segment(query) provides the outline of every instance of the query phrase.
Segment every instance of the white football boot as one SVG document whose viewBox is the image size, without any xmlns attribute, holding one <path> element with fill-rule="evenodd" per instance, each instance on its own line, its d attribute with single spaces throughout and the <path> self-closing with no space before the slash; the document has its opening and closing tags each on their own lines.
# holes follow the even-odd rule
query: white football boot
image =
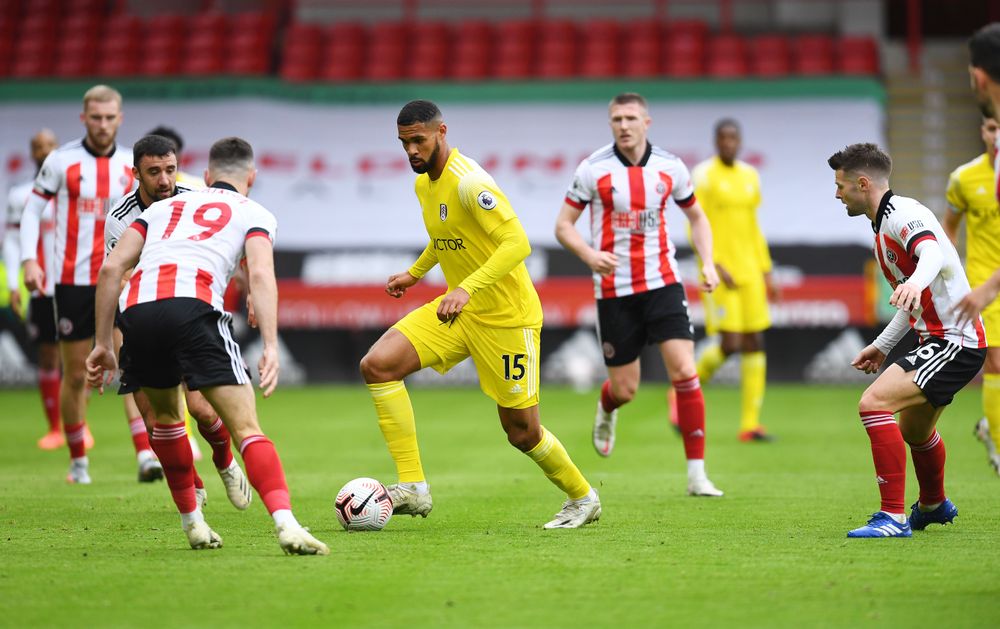
<svg viewBox="0 0 1000 629">
<path fill-rule="evenodd" d="M 408 514 L 414 517 L 419 515 L 425 519 L 432 509 L 433 503 L 429 489 L 424 493 L 418 493 L 415 483 L 401 483 L 389 485 L 386 488 L 393 505 L 393 514 Z"/>
<path fill-rule="evenodd" d="M 302 526 L 295 524 L 288 524 L 276 527 L 279 544 L 285 553 L 291 555 L 329 555 L 329 549 L 325 544 L 314 537 Z"/>
<path fill-rule="evenodd" d="M 724 495 L 724 492 L 716 488 L 712 482 L 705 475 L 693 478 L 689 478 L 687 489 L 687 494 L 690 496 L 713 497 L 720 497 Z"/>
<path fill-rule="evenodd" d="M 603 457 L 609 457 L 614 449 L 615 441 L 615 436 L 618 408 L 609 413 L 604 410 L 600 400 L 598 400 L 592 435 L 593 439 L 593 444 L 598 454 Z"/>
<path fill-rule="evenodd" d="M 227 468 L 218 470 L 221 479 L 226 489 L 228 497 L 233 506 L 239 510 L 246 510 L 251 502 L 252 498 L 251 488 L 243 471 L 234 459 Z"/>
<path fill-rule="evenodd" d="M 207 492 L 205 488 L 194 488 L 198 508 L 203 509 L 207 503 Z"/>
<path fill-rule="evenodd" d="M 223 543 L 221 537 L 211 529 L 204 520 L 200 520 L 189 525 L 183 527 L 188 539 L 191 548 L 197 550 L 221 548 Z"/>
<path fill-rule="evenodd" d="M 974 428 L 974 434 L 979 441 L 983 443 L 987 451 L 988 461 L 991 466 L 998 475 L 1000 475 L 1000 455 L 997 451 L 991 435 L 988 421 L 984 416 L 976 424 Z"/>
<path fill-rule="evenodd" d="M 576 500 L 566 500 L 563 504 L 562 509 L 555 515 L 554 519 L 543 525 L 543 529 L 574 528 L 579 528 L 589 523 L 598 521 L 602 513 L 601 504 L 596 490 L 592 488 L 586 496 Z"/>
<path fill-rule="evenodd" d="M 91 484 L 91 479 L 89 475 L 89 462 L 87 457 L 81 457 L 76 459 L 72 459 L 66 478 L 66 482 L 72 484 Z"/>
</svg>

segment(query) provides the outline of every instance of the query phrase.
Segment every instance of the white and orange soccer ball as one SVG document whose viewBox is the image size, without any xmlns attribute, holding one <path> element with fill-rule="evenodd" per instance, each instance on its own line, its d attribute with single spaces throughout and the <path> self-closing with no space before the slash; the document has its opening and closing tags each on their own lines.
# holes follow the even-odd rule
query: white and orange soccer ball
<svg viewBox="0 0 1000 629">
<path fill-rule="evenodd" d="M 349 481 L 340 491 L 335 501 L 335 511 L 337 519 L 346 531 L 374 531 L 381 530 L 391 517 L 393 510 L 393 505 L 385 486 L 377 480 L 371 478 L 363 477 Z"/>
</svg>

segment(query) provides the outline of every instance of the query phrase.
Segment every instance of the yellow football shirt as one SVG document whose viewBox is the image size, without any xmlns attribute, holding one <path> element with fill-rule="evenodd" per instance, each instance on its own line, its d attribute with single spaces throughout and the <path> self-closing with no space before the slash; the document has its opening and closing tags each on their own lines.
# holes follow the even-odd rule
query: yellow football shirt
<svg viewBox="0 0 1000 629">
<path fill-rule="evenodd" d="M 757 209 L 761 201 L 759 176 L 756 170 L 750 165 L 738 160 L 731 166 L 726 166 L 717 155 L 696 166 L 692 173 L 696 196 L 711 225 L 713 237 L 713 254 L 716 262 L 724 267 L 738 284 L 748 281 L 762 278 L 763 274 L 771 270 L 772 264 L 767 244 L 757 220 Z"/>
<path fill-rule="evenodd" d="M 968 278 L 973 287 L 981 285 L 1000 267 L 1000 207 L 993 189 L 994 179 L 994 168 L 988 154 L 984 154 L 954 170 L 949 177 L 946 198 L 953 211 L 965 214 L 966 226 L 966 266 Z"/>
<path fill-rule="evenodd" d="M 415 182 L 415 190 L 422 209 L 422 215 L 430 240 L 423 254 L 409 272 L 419 278 L 436 263 L 440 264 L 450 291 L 461 286 L 470 292 L 472 297 L 460 316 L 471 318 L 485 326 L 498 328 L 539 327 L 542 323 L 541 304 L 523 261 L 518 261 L 507 274 L 483 286 L 481 271 L 485 266 L 505 268 L 507 260 L 492 260 L 489 266 L 486 262 L 500 249 L 499 234 L 513 235 L 528 252 L 527 236 L 508 200 L 490 175 L 473 160 L 452 149 L 442 175 L 435 182 L 426 174 L 419 175 Z"/>
</svg>

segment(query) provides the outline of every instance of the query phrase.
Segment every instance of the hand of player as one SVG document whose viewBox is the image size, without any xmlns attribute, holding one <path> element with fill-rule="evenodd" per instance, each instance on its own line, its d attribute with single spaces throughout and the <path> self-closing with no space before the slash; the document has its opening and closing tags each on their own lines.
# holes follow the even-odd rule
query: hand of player
<svg viewBox="0 0 1000 629">
<path fill-rule="evenodd" d="M 17 318 L 21 319 L 23 315 L 22 304 L 22 297 L 19 289 L 10 290 L 10 305 L 11 309 Z"/>
<path fill-rule="evenodd" d="M 710 264 L 704 264 L 702 268 L 701 278 L 701 290 L 708 292 L 712 292 L 718 287 L 720 279 L 716 269 L 716 265 Z"/>
<path fill-rule="evenodd" d="M 437 317 L 442 322 L 446 322 L 451 320 L 458 316 L 464 307 L 470 301 L 470 294 L 464 289 L 459 287 L 446 294 L 439 304 L 437 311 Z"/>
<path fill-rule="evenodd" d="M 914 310 L 920 303 L 920 296 L 921 292 L 919 288 L 911 282 L 907 281 L 898 285 L 890 298 L 889 303 L 901 310 L 908 311 Z"/>
<path fill-rule="evenodd" d="M 868 374 L 876 373 L 880 368 L 886 357 L 884 354 L 873 345 L 869 345 L 862 350 L 850 364 L 858 370 Z"/>
<path fill-rule="evenodd" d="M 618 261 L 617 256 L 612 252 L 592 250 L 585 262 L 592 271 L 603 277 L 613 274 L 618 265 Z"/>
<path fill-rule="evenodd" d="M 24 277 L 24 281 L 27 288 L 32 291 L 38 291 L 44 294 L 45 276 L 44 271 L 36 260 L 27 260 L 23 262 Z"/>
<path fill-rule="evenodd" d="M 954 307 L 953 312 L 957 315 L 959 325 L 964 325 L 979 316 L 983 309 L 997 298 L 998 292 L 997 287 L 992 286 L 992 282 L 989 281 L 972 290 Z"/>
<path fill-rule="evenodd" d="M 713 268 L 717 273 L 718 277 L 727 288 L 732 289 L 736 287 L 736 284 L 732 276 L 723 265 L 716 263 Z M 704 269 L 703 274 L 704 276 Z"/>
<path fill-rule="evenodd" d="M 99 393 L 103 395 L 104 390 L 104 386 L 108 385 L 112 380 L 118 367 L 117 361 L 114 350 L 112 348 L 97 344 L 86 359 L 87 381 L 92 388 L 98 389 Z"/>
<path fill-rule="evenodd" d="M 275 347 L 265 345 L 258 366 L 260 378 L 260 387 L 265 398 L 270 397 L 278 384 L 279 364 L 277 350 Z"/>
<path fill-rule="evenodd" d="M 781 288 L 774 282 L 772 273 L 770 272 L 764 274 L 764 278 L 768 300 L 771 302 L 778 302 L 782 300 Z"/>
<path fill-rule="evenodd" d="M 250 295 L 248 295 L 246 300 L 247 314 L 247 319 L 248 325 L 252 328 L 258 328 L 258 323 L 255 314 L 253 303 Z"/>
<path fill-rule="evenodd" d="M 416 284 L 420 278 L 416 278 L 407 271 L 393 275 L 388 278 L 386 286 L 386 291 L 389 296 L 396 298 L 401 298 L 405 293 L 408 288 Z"/>
</svg>

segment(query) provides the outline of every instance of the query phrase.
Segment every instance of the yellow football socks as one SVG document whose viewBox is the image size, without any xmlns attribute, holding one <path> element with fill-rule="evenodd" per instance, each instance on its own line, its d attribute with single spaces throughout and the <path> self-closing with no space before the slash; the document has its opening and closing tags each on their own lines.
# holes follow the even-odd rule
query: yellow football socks
<svg viewBox="0 0 1000 629">
<path fill-rule="evenodd" d="M 570 458 L 567 452 L 559 440 L 542 426 L 542 439 L 536 446 L 526 453 L 543 471 L 549 480 L 567 494 L 570 499 L 576 500 L 584 497 L 589 493 L 591 486 Z"/>
<path fill-rule="evenodd" d="M 726 357 L 719 343 L 714 343 L 701 354 L 696 366 L 698 377 L 702 384 L 708 383 L 714 374 L 725 361 Z"/>
<path fill-rule="evenodd" d="M 988 423 L 991 437 L 998 451 L 1000 451 L 1000 374 L 986 373 L 983 378 L 982 395 L 982 400 L 984 413 Z"/>
<path fill-rule="evenodd" d="M 766 383 L 766 354 L 762 352 L 751 352 L 741 354 L 741 386 L 742 400 L 741 409 L 740 432 L 752 431 L 758 429 L 760 425 L 759 421 Z"/>
<path fill-rule="evenodd" d="M 387 382 L 367 385 L 372 397 L 378 418 L 379 425 L 391 455 L 396 465 L 399 482 L 420 482 L 425 480 L 419 454 L 413 409 L 405 385 L 402 381 Z"/>
</svg>

